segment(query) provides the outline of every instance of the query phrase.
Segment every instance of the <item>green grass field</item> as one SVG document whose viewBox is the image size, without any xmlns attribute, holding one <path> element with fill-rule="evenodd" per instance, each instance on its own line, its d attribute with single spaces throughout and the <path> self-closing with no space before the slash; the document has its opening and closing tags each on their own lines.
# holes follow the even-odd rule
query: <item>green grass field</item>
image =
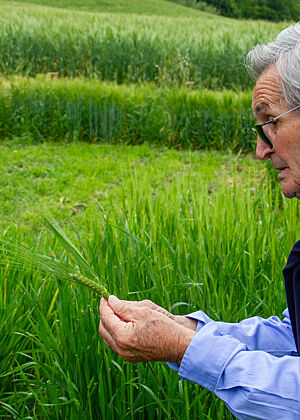
<svg viewBox="0 0 300 420">
<path fill-rule="evenodd" d="M 16 235 L 24 242 L 44 253 L 51 251 L 60 256 L 61 250 L 42 225 L 41 212 L 50 211 L 64 225 L 78 245 L 84 249 L 90 262 L 113 293 L 122 298 L 136 299 L 149 298 L 178 314 L 192 311 L 200 307 L 215 319 L 235 321 L 254 315 L 269 316 L 284 309 L 285 301 L 281 269 L 299 228 L 297 203 L 282 199 L 278 188 L 273 189 L 273 182 L 268 171 L 250 157 L 238 159 L 229 154 L 173 151 L 142 146 L 126 147 L 79 144 L 67 145 L 48 144 L 23 147 L 17 140 L 2 144 L 1 189 L 7 192 L 1 204 L 3 229 L 1 237 L 5 240 Z M 146 418 L 205 418 L 214 419 L 231 418 L 221 402 L 196 385 L 181 382 L 164 364 L 144 365 L 131 365 L 105 349 L 98 335 L 98 299 L 76 286 L 69 287 L 61 282 L 13 270 L 2 254 L 1 282 L 1 416 L 10 414 L 16 418 Z M 137 242 L 113 226 L 124 229 L 144 244 L 147 254 Z M 80 244 L 71 226 L 72 221 L 80 237 Z M 6 188 L 9 179 L 10 191 Z"/>
<path fill-rule="evenodd" d="M 268 39 L 288 24 L 275 24 L 263 22 L 242 22 L 178 6 L 174 3 L 162 1 L 162 5 L 169 6 L 170 16 L 143 15 L 118 13 L 89 13 L 9 2 L 2 2 L 0 20 L 0 71 L 3 75 L 18 74 L 34 76 L 39 73 L 56 72 L 63 77 L 86 77 L 121 83 L 133 83 L 150 81 L 160 86 L 180 86 L 188 82 L 193 82 L 196 88 L 248 90 L 252 83 L 243 65 L 244 57 L 249 48 L 259 41 Z M 173 11 L 183 9 L 184 13 L 173 16 Z"/>
<path fill-rule="evenodd" d="M 119 206 L 123 203 L 122 195 L 129 194 L 134 179 L 145 179 L 145 185 L 153 190 L 154 194 L 172 186 L 173 180 L 179 180 L 183 185 L 186 181 L 189 171 L 193 171 L 193 182 L 198 183 L 197 178 L 203 176 L 207 184 L 215 182 L 215 173 L 220 172 L 220 179 L 213 188 L 219 187 L 225 176 L 229 183 L 232 176 L 233 155 L 227 153 L 176 151 L 165 148 L 163 149 L 146 145 L 133 147 L 112 145 L 91 145 L 84 143 L 36 143 L 24 145 L 24 138 L 2 141 L 0 148 L 0 163 L 1 167 L 0 188 L 2 192 L 0 200 L 1 216 L 1 224 L 6 225 L 18 220 L 18 226 L 24 226 L 27 230 L 33 227 L 37 230 L 42 226 L 42 214 L 49 210 L 59 221 L 74 219 L 86 231 L 85 225 L 102 206 L 113 211 L 115 205 Z M 259 170 L 260 166 L 248 156 L 240 160 L 239 165 L 244 168 L 249 165 Z"/>
<path fill-rule="evenodd" d="M 178 314 L 188 313 L 200 307 L 215 319 L 234 322 L 253 315 L 268 316 L 281 313 L 285 306 L 284 289 L 281 270 L 299 228 L 299 214 L 297 203 L 283 199 L 277 184 L 275 188 L 272 173 L 250 156 L 239 158 L 227 153 L 178 151 L 140 146 L 116 146 L 48 143 L 23 146 L 22 139 L 2 143 L 0 189 L 6 193 L 1 198 L 2 241 L 14 237 L 45 254 L 50 252 L 61 258 L 61 249 L 44 227 L 42 213 L 53 214 L 66 229 L 110 290 L 121 298 L 130 299 L 148 298 Z M 2 417 L 60 419 L 186 418 L 231 419 L 223 403 L 195 384 L 182 382 L 163 363 L 130 365 L 105 348 L 98 334 L 98 298 L 77 286 L 67 286 L 58 280 L 13 270 L 2 252 L 0 317 L 1 333 L 1 400 L 0 413 Z M 128 231 L 136 240 L 119 230 Z"/>
<path fill-rule="evenodd" d="M 185 314 L 201 308 L 213 319 L 234 322 L 255 315 L 263 316 L 280 315 L 286 306 L 284 286 L 281 271 L 299 230 L 299 211 L 297 203 L 283 198 L 273 168 L 254 159 L 254 146 L 249 127 L 255 122 L 251 111 L 251 82 L 242 65 L 245 52 L 259 39 L 268 39 L 289 24 L 236 21 L 185 7 L 164 0 L 44 1 L 0 1 L 0 365 L 0 418 L 61 420 L 128 419 L 228 420 L 233 418 L 222 402 L 200 386 L 182 380 L 163 363 L 130 364 L 106 348 L 98 332 L 99 316 L 99 298 L 91 292 L 34 270 L 28 262 L 16 269 L 6 251 L 12 238 L 41 253 L 64 261 L 68 258 L 61 246 L 45 226 L 44 215 L 52 216 L 60 223 L 112 294 L 125 299 L 150 299 L 176 314 Z M 54 79 L 44 73 L 56 72 Z"/>
</svg>

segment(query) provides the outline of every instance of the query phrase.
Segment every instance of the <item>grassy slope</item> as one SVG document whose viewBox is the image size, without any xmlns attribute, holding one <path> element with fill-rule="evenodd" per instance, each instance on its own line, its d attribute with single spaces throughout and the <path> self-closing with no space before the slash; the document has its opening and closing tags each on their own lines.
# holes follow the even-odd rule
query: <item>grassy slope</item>
<svg viewBox="0 0 300 420">
<path fill-rule="evenodd" d="M 24 13 L 25 23 L 31 14 L 35 15 L 43 13 L 51 18 L 51 14 L 55 14 L 55 8 L 59 10 L 63 13 L 62 9 L 66 9 L 67 14 L 55 15 L 56 19 L 60 17 L 64 19 L 70 17 L 70 11 L 75 12 L 73 16 L 75 20 L 81 16 L 89 20 L 91 16 L 81 14 L 87 12 L 123 15 L 124 14 L 128 15 L 125 19 L 132 15 L 132 21 L 136 21 L 134 15 L 156 16 L 152 21 L 155 27 L 158 16 L 183 19 L 183 25 L 195 23 L 192 29 L 195 31 L 199 25 L 205 34 L 210 36 L 215 31 L 218 40 L 220 27 L 224 29 L 230 37 L 232 29 L 236 35 L 243 33 L 251 34 L 255 29 L 260 33 L 271 35 L 280 29 L 287 26 L 287 22 L 277 23 L 262 21 L 241 20 L 229 18 L 187 7 L 165 0 L 105 0 L 105 2 L 99 2 L 96 0 L 89 0 L 85 1 L 81 0 L 16 0 L 12 1 L 8 0 L 0 0 L 1 12 L 0 17 L 6 18 L 6 10 L 8 9 L 12 12 L 19 11 Z M 109 24 L 113 23 L 113 19 L 122 20 L 124 16 L 117 17 L 115 16 L 108 20 L 112 20 Z M 194 18 L 190 20 L 185 21 L 185 18 Z M 141 30 L 142 26 L 136 29 Z M 76 12 L 82 12 L 77 15 Z M 139 23 L 138 17 L 136 22 Z M 173 21 L 178 23 L 178 20 Z"/>
<path fill-rule="evenodd" d="M 177 17 L 201 16 L 204 13 L 197 10 L 182 6 L 178 4 L 163 0 L 106 0 L 102 1 L 96 0 L 48 0 L 17 0 L 17 2 L 30 4 L 78 10 L 105 13 L 123 13 L 151 15 L 157 15 Z M 3 4 L 8 3 L 10 4 L 14 2 L 6 1 L 2 1 Z"/>
<path fill-rule="evenodd" d="M 156 193 L 164 189 L 168 189 L 173 181 L 185 179 L 192 170 L 192 178 L 196 181 L 200 173 L 204 183 L 208 186 L 211 182 L 217 187 L 218 183 L 231 178 L 231 169 L 234 159 L 228 154 L 218 154 L 216 160 L 216 153 L 194 152 L 152 148 L 146 145 L 133 147 L 127 146 L 92 145 L 82 143 L 67 144 L 48 143 L 24 146 L 23 140 L 19 140 L 3 142 L 0 146 L 0 211 L 0 224 L 7 224 L 11 221 L 27 227 L 35 226 L 41 221 L 41 213 L 49 211 L 59 219 L 67 218 L 77 220 L 79 224 L 84 224 L 84 219 L 92 217 L 94 211 L 100 205 L 111 207 L 112 203 L 119 205 L 121 201 L 122 192 L 127 194 L 131 178 L 135 176 L 140 180 L 141 184 L 150 185 Z M 240 162 L 240 168 L 253 167 L 257 170 L 259 166 L 257 162 L 245 157 Z M 215 172 L 221 173 L 225 176 L 215 179 Z"/>
</svg>

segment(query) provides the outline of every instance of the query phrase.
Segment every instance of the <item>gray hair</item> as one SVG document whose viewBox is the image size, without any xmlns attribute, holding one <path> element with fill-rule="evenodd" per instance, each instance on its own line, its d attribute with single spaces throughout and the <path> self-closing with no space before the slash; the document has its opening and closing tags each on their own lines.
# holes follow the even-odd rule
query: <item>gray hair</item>
<svg viewBox="0 0 300 420">
<path fill-rule="evenodd" d="M 279 33 L 275 40 L 266 44 L 260 44 L 252 48 L 248 54 L 246 60 L 246 66 L 249 72 L 256 81 L 265 69 L 275 64 L 278 72 L 281 78 L 281 89 L 284 99 L 292 106 L 300 105 L 300 21 Z"/>
</svg>

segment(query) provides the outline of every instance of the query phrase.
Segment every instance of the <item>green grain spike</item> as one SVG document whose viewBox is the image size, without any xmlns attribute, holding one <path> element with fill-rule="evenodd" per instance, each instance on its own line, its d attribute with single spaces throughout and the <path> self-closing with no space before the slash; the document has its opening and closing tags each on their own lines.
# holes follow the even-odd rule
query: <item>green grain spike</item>
<svg viewBox="0 0 300 420">
<path fill-rule="evenodd" d="M 75 283 L 90 289 L 91 290 L 95 293 L 104 298 L 107 300 L 109 296 L 110 295 L 108 291 L 103 285 L 99 284 L 99 280 L 96 276 L 94 281 L 87 278 L 81 274 L 76 274 L 70 273 L 70 279 Z"/>
</svg>

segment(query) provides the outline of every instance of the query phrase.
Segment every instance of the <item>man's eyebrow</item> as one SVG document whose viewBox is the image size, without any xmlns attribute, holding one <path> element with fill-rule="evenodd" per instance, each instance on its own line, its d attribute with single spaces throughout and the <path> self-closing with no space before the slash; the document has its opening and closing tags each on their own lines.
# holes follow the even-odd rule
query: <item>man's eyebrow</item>
<svg viewBox="0 0 300 420">
<path fill-rule="evenodd" d="M 266 103 L 261 103 L 257 105 L 254 110 L 256 112 L 254 113 L 259 113 L 265 111 L 267 111 L 269 109 L 269 105 Z"/>
</svg>

